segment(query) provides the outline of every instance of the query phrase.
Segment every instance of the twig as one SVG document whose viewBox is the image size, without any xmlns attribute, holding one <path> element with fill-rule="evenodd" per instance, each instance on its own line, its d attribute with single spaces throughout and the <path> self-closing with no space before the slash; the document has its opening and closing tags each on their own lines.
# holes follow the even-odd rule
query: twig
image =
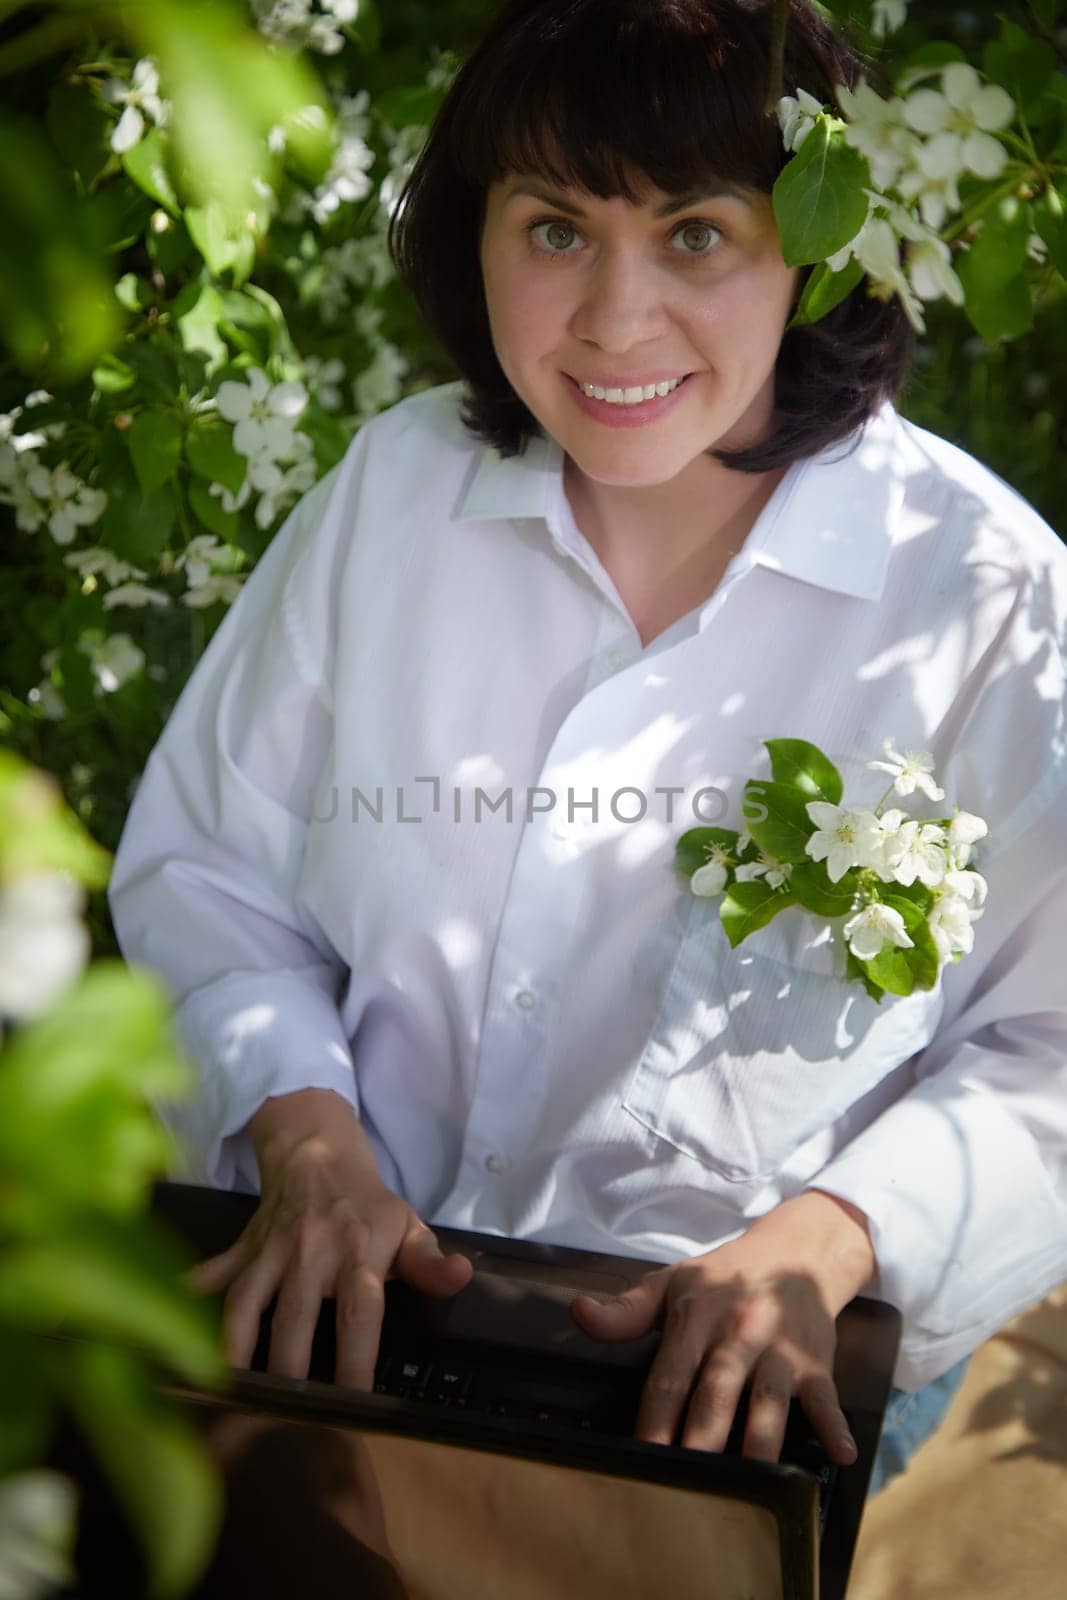
<svg viewBox="0 0 1067 1600">
<path fill-rule="evenodd" d="M 1067 49 L 1060 42 L 1056 34 L 1042 21 L 1030 0 L 1020 0 L 1020 8 L 1029 26 L 1030 31 L 1052 47 L 1061 63 L 1067 64 Z"/>
</svg>

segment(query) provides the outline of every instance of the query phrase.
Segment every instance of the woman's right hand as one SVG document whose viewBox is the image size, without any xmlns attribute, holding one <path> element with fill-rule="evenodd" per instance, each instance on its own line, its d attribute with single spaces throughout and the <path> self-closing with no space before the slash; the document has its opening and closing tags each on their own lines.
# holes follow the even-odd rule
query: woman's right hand
<svg viewBox="0 0 1067 1600">
<path fill-rule="evenodd" d="M 222 1324 L 226 1360 L 233 1366 L 249 1368 L 258 1339 L 261 1315 L 276 1294 L 267 1371 L 294 1378 L 307 1377 L 314 1334 L 323 1298 L 336 1299 L 336 1383 L 364 1390 L 372 1389 L 384 1310 L 384 1282 L 396 1276 L 422 1292 L 444 1297 L 456 1293 L 469 1282 L 474 1266 L 464 1254 L 443 1255 L 432 1231 L 402 1198 L 386 1187 L 368 1155 L 369 1146 L 353 1112 L 350 1123 L 302 1130 L 271 1145 L 257 1146 L 261 1178 L 261 1204 L 236 1242 L 227 1251 L 200 1262 L 183 1276 L 188 1286 L 200 1293 L 226 1292 Z"/>
</svg>

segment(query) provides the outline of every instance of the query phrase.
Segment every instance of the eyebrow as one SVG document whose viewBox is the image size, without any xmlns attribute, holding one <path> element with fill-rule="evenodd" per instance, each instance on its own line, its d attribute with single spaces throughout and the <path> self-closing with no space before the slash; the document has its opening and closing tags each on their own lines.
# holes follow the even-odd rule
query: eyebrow
<svg viewBox="0 0 1067 1600">
<path fill-rule="evenodd" d="M 660 219 L 672 216 L 702 200 L 726 197 L 736 199 L 747 205 L 751 205 L 751 198 L 739 189 L 728 185 L 711 182 L 700 185 L 675 196 L 656 209 L 655 216 Z M 504 199 L 504 206 L 519 197 L 532 198 L 553 206 L 570 216 L 581 218 L 585 216 L 585 210 L 547 188 L 521 181 L 510 189 Z"/>
</svg>

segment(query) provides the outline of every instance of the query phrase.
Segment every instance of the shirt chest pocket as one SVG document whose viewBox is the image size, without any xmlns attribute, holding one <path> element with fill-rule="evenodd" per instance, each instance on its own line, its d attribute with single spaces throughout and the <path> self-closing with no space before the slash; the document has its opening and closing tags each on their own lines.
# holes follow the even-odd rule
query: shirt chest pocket
<svg viewBox="0 0 1067 1600">
<path fill-rule="evenodd" d="M 932 1038 L 941 1010 L 940 988 L 874 1002 L 860 984 L 844 979 L 844 948 L 827 937 L 828 924 L 794 906 L 732 951 L 718 917 L 718 902 L 691 897 L 675 958 L 645 1047 L 624 1092 L 623 1108 L 649 1131 L 732 1183 L 771 1178 L 800 1144 L 833 1121 Z"/>
</svg>

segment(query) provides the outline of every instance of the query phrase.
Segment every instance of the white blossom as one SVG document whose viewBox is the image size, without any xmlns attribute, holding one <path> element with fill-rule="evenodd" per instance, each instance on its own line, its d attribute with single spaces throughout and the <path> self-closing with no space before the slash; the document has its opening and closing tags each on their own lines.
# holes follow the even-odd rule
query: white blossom
<svg viewBox="0 0 1067 1600">
<path fill-rule="evenodd" d="M 907 933 L 903 918 L 895 909 L 880 903 L 872 903 L 851 917 L 844 925 L 843 934 L 854 956 L 861 961 L 870 961 L 878 955 L 887 941 L 899 948 L 913 948 L 914 942 Z"/>
<path fill-rule="evenodd" d="M 972 919 L 976 920 L 981 915 L 988 893 L 988 884 L 984 877 L 972 869 L 967 870 L 953 869 L 946 872 L 944 879 L 944 889 L 968 903 Z"/>
<path fill-rule="evenodd" d="M 973 845 L 988 834 L 988 826 L 982 818 L 974 814 L 957 809 L 948 826 L 948 848 L 953 865 L 958 868 L 965 867 L 971 858 Z"/>
<path fill-rule="evenodd" d="M 384 341 L 377 348 L 370 364 L 353 383 L 353 393 L 358 417 L 363 421 L 399 400 L 403 380 L 409 369 L 409 363 L 396 346 Z"/>
<path fill-rule="evenodd" d="M 307 405 L 307 392 L 300 382 L 285 382 L 272 386 L 261 368 L 250 368 L 245 382 L 225 381 L 219 387 L 217 399 L 219 413 L 225 420 L 234 423 L 233 444 L 236 452 L 247 457 L 265 456 L 271 459 L 285 458 L 292 450 L 296 419 Z"/>
<path fill-rule="evenodd" d="M 258 30 L 267 38 L 294 49 L 310 48 L 326 55 L 334 55 L 342 50 L 346 42 L 342 26 L 355 21 L 359 10 L 359 0 L 322 0 L 323 12 L 313 11 L 312 0 L 251 0 Z"/>
<path fill-rule="evenodd" d="M 5 1600 L 42 1600 L 75 1582 L 74 1553 L 77 1531 L 78 1491 L 74 1482 L 62 1473 L 44 1468 L 32 1468 L 6 1476 L 0 1486 L 0 1596 Z"/>
<path fill-rule="evenodd" d="M 871 810 L 840 807 L 823 801 L 816 801 L 806 804 L 807 813 L 817 827 L 805 844 L 806 853 L 816 861 L 826 860 L 828 876 L 835 884 L 850 868 L 870 866 L 880 862 L 882 849 L 878 817 Z"/>
<path fill-rule="evenodd" d="M 230 605 L 240 592 L 244 579 L 231 571 L 217 571 L 217 564 L 232 560 L 230 547 L 222 545 L 213 535 L 201 535 L 194 538 L 173 563 L 174 570 L 184 570 L 188 589 L 181 598 L 183 603 L 192 608 L 203 608 L 220 600 Z"/>
<path fill-rule="evenodd" d="M 130 87 L 117 77 L 107 80 L 102 91 L 104 99 L 113 105 L 122 105 L 124 110 L 110 137 L 111 148 L 117 153 L 124 153 L 140 141 L 145 131 L 145 115 L 158 125 L 165 125 L 167 109 L 160 97 L 158 71 L 150 58 L 144 58 L 135 64 Z"/>
<path fill-rule="evenodd" d="M 709 859 L 691 875 L 690 884 L 692 892 L 700 897 L 713 898 L 722 893 L 728 880 L 729 870 L 733 859 L 724 845 L 716 843 L 711 845 L 709 852 Z"/>
<path fill-rule="evenodd" d="M 968 953 L 973 949 L 974 939 L 973 923 L 975 918 L 966 900 L 954 894 L 945 894 L 938 898 L 928 915 L 927 921 L 941 960 L 945 962 L 958 953 Z"/>
<path fill-rule="evenodd" d="M 762 877 L 769 888 L 778 889 L 786 883 L 792 871 L 792 863 L 783 863 L 761 850 L 758 861 L 743 864 L 738 866 L 735 873 L 735 880 L 739 882 L 754 881 Z"/>
<path fill-rule="evenodd" d="M 81 920 L 86 895 L 81 885 L 68 873 L 28 872 L 0 887 L 0 1014 L 22 1021 L 39 1015 L 50 1007 L 82 971 L 90 955 L 90 937 Z"/>
<path fill-rule="evenodd" d="M 68 708 L 61 694 L 50 680 L 45 678 L 27 692 L 28 703 L 35 705 L 47 720 L 59 721 L 64 719 L 68 712 Z"/>
<path fill-rule="evenodd" d="M 920 302 L 902 268 L 898 236 L 889 220 L 885 216 L 872 215 L 849 245 L 827 261 L 832 271 L 840 271 L 853 255 L 859 260 L 870 280 L 870 294 L 886 300 L 897 294 L 913 327 L 919 332 L 925 332 L 925 321 Z"/>
<path fill-rule="evenodd" d="M 928 301 L 946 298 L 958 306 L 964 304 L 965 292 L 962 283 L 952 265 L 952 254 L 949 246 L 931 230 L 929 236 L 921 241 L 906 246 L 907 272 L 915 293 L 921 300 Z"/>
<path fill-rule="evenodd" d="M 229 514 L 233 514 L 240 511 L 250 498 L 252 486 L 246 474 L 238 491 L 234 493 L 222 484 L 212 482 L 209 486 L 209 494 L 220 499 L 223 510 Z"/>
<path fill-rule="evenodd" d="M 777 114 L 782 133 L 784 147 L 790 151 L 798 151 L 814 127 L 816 118 L 823 112 L 824 106 L 820 101 L 802 88 L 798 88 L 797 97 L 785 96 L 780 99 L 777 106 Z"/>
<path fill-rule="evenodd" d="M 909 750 L 903 756 L 896 748 L 894 736 L 883 739 L 883 751 L 888 759 L 884 761 L 872 760 L 867 763 L 868 769 L 886 771 L 894 776 L 893 788 L 901 797 L 911 795 L 917 788 L 931 800 L 938 801 L 944 799 L 944 791 L 933 780 L 934 760 L 930 752 Z"/>
<path fill-rule="evenodd" d="M 171 599 L 165 592 L 134 582 L 128 582 L 112 589 L 103 597 L 102 603 L 105 611 L 120 607 L 141 608 L 152 605 L 162 609 L 171 605 Z"/>
<path fill-rule="evenodd" d="M 901 28 L 906 21 L 908 0 L 874 0 L 871 25 L 873 35 L 877 38 L 884 38 Z"/>
<path fill-rule="evenodd" d="M 924 149 L 925 164 L 933 175 L 960 177 L 966 170 L 988 180 L 999 176 L 1007 162 L 1007 151 L 993 133 L 1008 126 L 1014 117 L 1015 103 L 1005 89 L 995 84 L 983 84 L 978 72 L 966 62 L 954 61 L 945 66 L 941 75 L 941 89 L 921 88 L 914 90 L 904 102 L 904 116 L 910 128 L 929 136 Z"/>
<path fill-rule="evenodd" d="M 253 488 L 261 493 L 255 512 L 256 524 L 262 529 L 268 528 L 291 501 L 313 485 L 318 475 L 311 440 L 305 435 L 297 433 L 292 454 L 296 459 L 283 470 L 277 462 L 264 457 L 250 462 L 249 478 Z"/>
<path fill-rule="evenodd" d="M 92 547 L 84 550 L 72 552 L 63 557 L 64 564 L 78 571 L 83 577 L 100 573 L 111 587 L 131 578 L 142 579 L 148 575 L 144 570 L 122 561 L 111 551 L 103 547 Z"/>
<path fill-rule="evenodd" d="M 846 142 L 866 157 L 874 183 L 879 190 L 891 188 L 902 170 L 910 165 L 919 142 L 904 118 L 904 102 L 897 98 L 883 100 L 861 76 L 854 91 L 838 84 L 836 91 L 838 102 L 849 123 L 845 135 Z"/>
<path fill-rule="evenodd" d="M 309 387 L 322 409 L 330 411 L 340 409 L 342 404 L 342 394 L 338 386 L 344 379 L 346 374 L 344 362 L 338 358 L 322 359 L 315 356 L 308 356 L 305 361 L 306 374 Z"/>
<path fill-rule="evenodd" d="M 342 133 L 341 140 L 330 167 L 323 180 L 312 193 L 297 190 L 285 214 L 286 221 L 298 221 L 304 213 L 309 213 L 320 227 L 344 204 L 351 204 L 363 200 L 371 193 L 373 185 L 368 173 L 375 160 L 374 151 L 358 136 Z"/>
<path fill-rule="evenodd" d="M 126 682 L 142 670 L 145 664 L 145 655 L 126 632 L 104 635 L 99 629 L 84 630 L 79 640 L 79 648 L 89 657 L 91 669 L 96 679 L 98 694 L 116 692 Z"/>
<path fill-rule="evenodd" d="M 63 545 L 71 543 L 79 526 L 88 526 L 99 519 L 107 505 L 107 495 L 103 490 L 87 487 L 64 462 L 53 469 L 37 462 L 25 473 L 25 495 L 21 502 L 16 498 L 17 525 L 25 531 L 35 531 L 44 520 L 56 543 Z"/>
<path fill-rule="evenodd" d="M 948 868 L 945 830 L 935 823 L 923 823 L 912 819 L 901 825 L 895 842 L 886 856 L 893 881 L 909 887 L 917 878 L 928 887 L 934 887 L 941 883 Z"/>
</svg>

